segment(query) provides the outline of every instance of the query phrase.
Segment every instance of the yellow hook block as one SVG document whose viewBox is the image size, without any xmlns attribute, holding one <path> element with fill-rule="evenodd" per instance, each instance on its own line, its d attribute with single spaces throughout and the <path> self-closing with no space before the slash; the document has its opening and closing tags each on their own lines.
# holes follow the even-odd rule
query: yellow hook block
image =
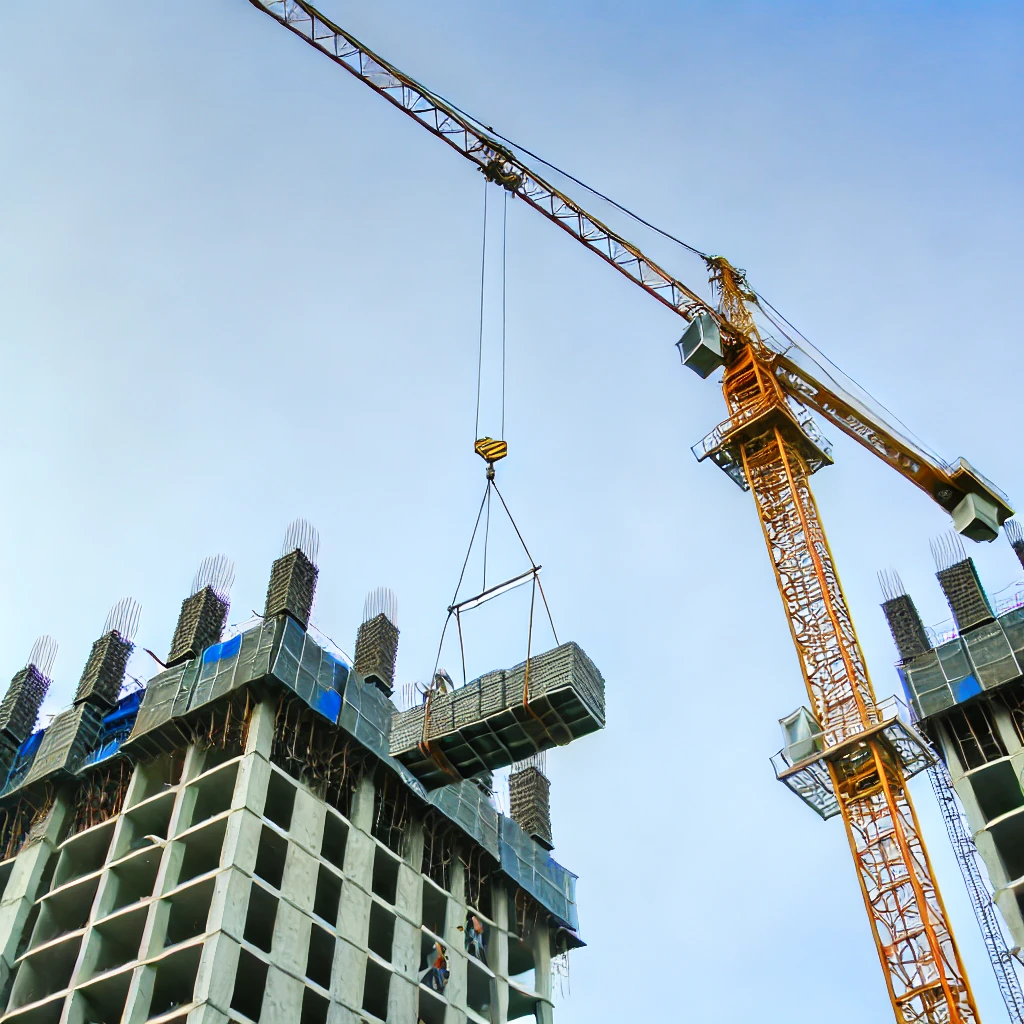
<svg viewBox="0 0 1024 1024">
<path fill-rule="evenodd" d="M 474 448 L 475 452 L 482 458 L 490 464 L 506 457 L 508 453 L 508 447 L 506 442 L 502 440 L 497 440 L 489 437 L 485 437 L 475 441 Z"/>
</svg>

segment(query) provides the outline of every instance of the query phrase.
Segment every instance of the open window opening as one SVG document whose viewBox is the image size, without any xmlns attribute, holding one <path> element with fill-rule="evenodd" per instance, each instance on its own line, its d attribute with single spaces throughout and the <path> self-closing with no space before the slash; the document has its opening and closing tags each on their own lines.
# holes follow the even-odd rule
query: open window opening
<svg viewBox="0 0 1024 1024">
<path fill-rule="evenodd" d="M 287 855 L 288 840 L 272 829 L 262 826 L 254 873 L 272 887 L 279 890 L 282 883 Z"/>
<path fill-rule="evenodd" d="M 66 840 L 61 846 L 53 879 L 53 887 L 57 888 L 75 879 L 99 870 L 105 862 L 113 833 L 114 819 L 109 819 L 102 824 L 78 833 Z"/>
<path fill-rule="evenodd" d="M 991 708 L 985 703 L 976 702 L 953 708 L 943 720 L 959 760 L 966 770 L 976 768 L 1006 755 L 1007 751 L 997 730 Z"/>
<path fill-rule="evenodd" d="M 27 955 L 20 963 L 10 997 L 11 1009 L 40 1000 L 68 987 L 81 945 L 81 935 L 76 935 L 42 948 Z"/>
<path fill-rule="evenodd" d="M 93 1022 L 119 1022 L 122 1017 L 133 972 L 129 969 L 105 977 L 76 989 L 68 1019 L 68 1024 L 93 1024 Z"/>
<path fill-rule="evenodd" d="M 326 990 L 330 990 L 335 948 L 335 938 L 324 929 L 313 923 L 310 932 L 310 937 L 305 975 L 308 979 Z"/>
<path fill-rule="evenodd" d="M 173 953 L 156 963 L 154 984 L 149 1011 L 149 1018 L 160 1016 L 192 1002 L 202 948 L 202 944 L 196 944 Z"/>
<path fill-rule="evenodd" d="M 193 826 L 224 812 L 230 808 L 238 770 L 238 762 L 234 761 L 190 783 L 188 787 L 188 798 L 194 800 L 189 818 L 189 825 Z"/>
<path fill-rule="evenodd" d="M 397 777 L 385 772 L 381 782 L 374 790 L 374 807 L 370 833 L 395 853 L 401 855 L 409 826 L 411 810 L 410 791 Z"/>
<path fill-rule="evenodd" d="M 383 848 L 378 846 L 375 851 L 371 888 L 374 893 L 379 896 L 389 904 L 394 906 L 397 896 L 397 888 L 399 869 L 399 860 Z"/>
<path fill-rule="evenodd" d="M 467 966 L 467 1006 L 482 1017 L 488 1020 L 492 999 L 492 982 L 491 975 L 471 960 Z"/>
<path fill-rule="evenodd" d="M 272 770 L 265 801 L 264 816 L 284 831 L 289 831 L 293 814 L 296 796 L 296 786 L 291 780 L 280 772 Z"/>
<path fill-rule="evenodd" d="M 220 867 L 220 860 L 226 828 L 226 819 L 223 818 L 193 832 L 188 833 L 179 840 L 184 849 L 179 869 L 177 883 L 181 884 L 194 878 L 215 870 Z"/>
<path fill-rule="evenodd" d="M 389 992 L 391 972 L 372 959 L 368 959 L 366 965 L 363 991 L 362 1010 L 383 1021 L 387 1020 Z"/>
<path fill-rule="evenodd" d="M 330 1001 L 308 987 L 304 990 L 299 1024 L 327 1024 Z"/>
<path fill-rule="evenodd" d="M 118 837 L 117 856 L 124 856 L 136 850 L 143 849 L 154 845 L 154 837 L 163 841 L 167 838 L 171 814 L 174 806 L 175 793 L 168 791 L 136 807 L 128 810 L 123 816 L 122 827 Z"/>
<path fill-rule="evenodd" d="M 243 937 L 248 942 L 267 953 L 271 952 L 275 924 L 279 901 L 274 895 L 254 881 L 251 886 Z"/>
<path fill-rule="evenodd" d="M 263 997 L 266 984 L 269 965 L 244 948 L 240 950 L 233 993 L 230 1005 L 231 1009 L 237 1010 L 252 1021 L 260 1021 Z"/>
<path fill-rule="evenodd" d="M 429 880 L 424 880 L 422 887 L 422 924 L 438 937 L 444 937 L 448 904 L 448 896 Z"/>
<path fill-rule="evenodd" d="M 99 882 L 99 877 L 97 876 L 52 892 L 42 899 L 39 906 L 39 911 L 32 934 L 31 947 L 38 947 L 62 935 L 83 928 L 88 920 Z"/>
<path fill-rule="evenodd" d="M 162 755 L 147 763 L 139 765 L 136 769 L 138 780 L 132 793 L 131 807 L 150 798 L 173 789 L 180 783 L 184 764 L 184 751 Z"/>
<path fill-rule="evenodd" d="M 419 1008 L 418 1017 L 422 1024 L 445 1024 L 447 1004 L 443 997 L 420 986 L 419 993 Z"/>
<path fill-rule="evenodd" d="M 375 901 L 371 904 L 368 937 L 368 948 L 386 962 L 390 963 L 392 959 L 395 924 L 395 915 Z"/>
<path fill-rule="evenodd" d="M 330 868 L 322 864 L 319 867 L 314 899 L 313 913 L 333 927 L 337 924 L 342 884 L 341 878 Z"/>
<path fill-rule="evenodd" d="M 147 850 L 124 860 L 111 869 L 100 904 L 100 916 L 115 912 L 149 897 L 153 891 L 161 857 L 161 848 L 151 845 Z"/>
<path fill-rule="evenodd" d="M 348 831 L 348 826 L 340 816 L 328 808 L 326 816 L 321 848 L 321 855 L 325 860 L 343 870 Z"/>
<path fill-rule="evenodd" d="M 208 918 L 214 895 L 215 878 L 210 878 L 178 890 L 167 899 L 169 906 L 164 947 L 179 944 L 205 933 Z"/>
<path fill-rule="evenodd" d="M 139 908 L 101 923 L 94 927 L 89 936 L 89 945 L 86 951 L 84 969 L 89 976 L 99 975 L 133 962 L 140 957 L 140 948 L 147 917 L 147 908 Z"/>
</svg>

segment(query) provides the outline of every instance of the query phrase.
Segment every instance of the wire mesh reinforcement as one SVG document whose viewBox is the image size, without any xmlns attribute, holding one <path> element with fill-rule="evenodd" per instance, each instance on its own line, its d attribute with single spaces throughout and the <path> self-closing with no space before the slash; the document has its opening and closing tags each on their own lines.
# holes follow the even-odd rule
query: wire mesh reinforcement
<svg viewBox="0 0 1024 1024">
<path fill-rule="evenodd" d="M 357 635 L 354 657 L 354 670 L 365 679 L 378 685 L 390 696 L 393 687 L 399 637 L 399 630 L 387 614 L 382 611 L 360 625 Z"/>
<path fill-rule="evenodd" d="M 531 766 L 511 773 L 509 777 L 509 790 L 510 816 L 518 823 L 525 833 L 539 842 L 548 850 L 553 848 L 550 809 L 550 782 L 537 768 Z"/>
<path fill-rule="evenodd" d="M 75 703 L 87 701 L 110 707 L 116 704 L 125 675 L 128 659 L 133 649 L 132 643 L 121 635 L 119 631 L 112 630 L 94 642 L 75 695 Z"/>
<path fill-rule="evenodd" d="M 51 682 L 33 663 L 15 674 L 0 705 L 0 730 L 16 743 L 20 744 L 34 728 L 39 709 Z"/>
<path fill-rule="evenodd" d="M 931 647 L 926 629 L 912 599 L 906 593 L 885 601 L 881 606 L 894 641 L 897 647 L 901 661 L 905 661 L 928 651 Z"/>
<path fill-rule="evenodd" d="M 266 596 L 264 613 L 267 618 L 287 612 L 305 628 L 308 624 L 315 596 L 318 571 L 313 561 L 300 548 L 294 548 L 274 562 Z"/>
<path fill-rule="evenodd" d="M 994 615 L 972 559 L 965 558 L 937 571 L 936 577 L 943 591 L 951 610 L 958 629 L 961 633 L 993 619 Z"/>
</svg>

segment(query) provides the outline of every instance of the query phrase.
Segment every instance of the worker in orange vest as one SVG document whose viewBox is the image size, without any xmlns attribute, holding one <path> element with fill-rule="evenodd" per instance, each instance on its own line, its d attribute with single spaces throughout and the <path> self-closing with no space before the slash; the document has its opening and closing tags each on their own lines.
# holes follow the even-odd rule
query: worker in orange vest
<svg viewBox="0 0 1024 1024">
<path fill-rule="evenodd" d="M 429 979 L 431 987 L 439 993 L 443 993 L 447 984 L 449 973 L 446 953 L 440 942 L 435 941 L 434 946 L 436 955 L 430 969 Z"/>
</svg>

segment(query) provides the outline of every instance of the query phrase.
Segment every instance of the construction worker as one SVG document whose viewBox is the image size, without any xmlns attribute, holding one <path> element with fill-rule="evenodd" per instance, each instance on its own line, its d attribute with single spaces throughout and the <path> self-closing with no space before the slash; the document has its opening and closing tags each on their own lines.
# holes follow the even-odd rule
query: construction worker
<svg viewBox="0 0 1024 1024">
<path fill-rule="evenodd" d="M 465 929 L 466 951 L 486 963 L 484 949 L 484 925 L 475 914 L 470 912 Z"/>
<path fill-rule="evenodd" d="M 439 941 L 434 942 L 435 957 L 429 971 L 429 984 L 434 991 L 443 994 L 446 986 L 449 974 L 447 959 L 445 949 Z"/>
</svg>

